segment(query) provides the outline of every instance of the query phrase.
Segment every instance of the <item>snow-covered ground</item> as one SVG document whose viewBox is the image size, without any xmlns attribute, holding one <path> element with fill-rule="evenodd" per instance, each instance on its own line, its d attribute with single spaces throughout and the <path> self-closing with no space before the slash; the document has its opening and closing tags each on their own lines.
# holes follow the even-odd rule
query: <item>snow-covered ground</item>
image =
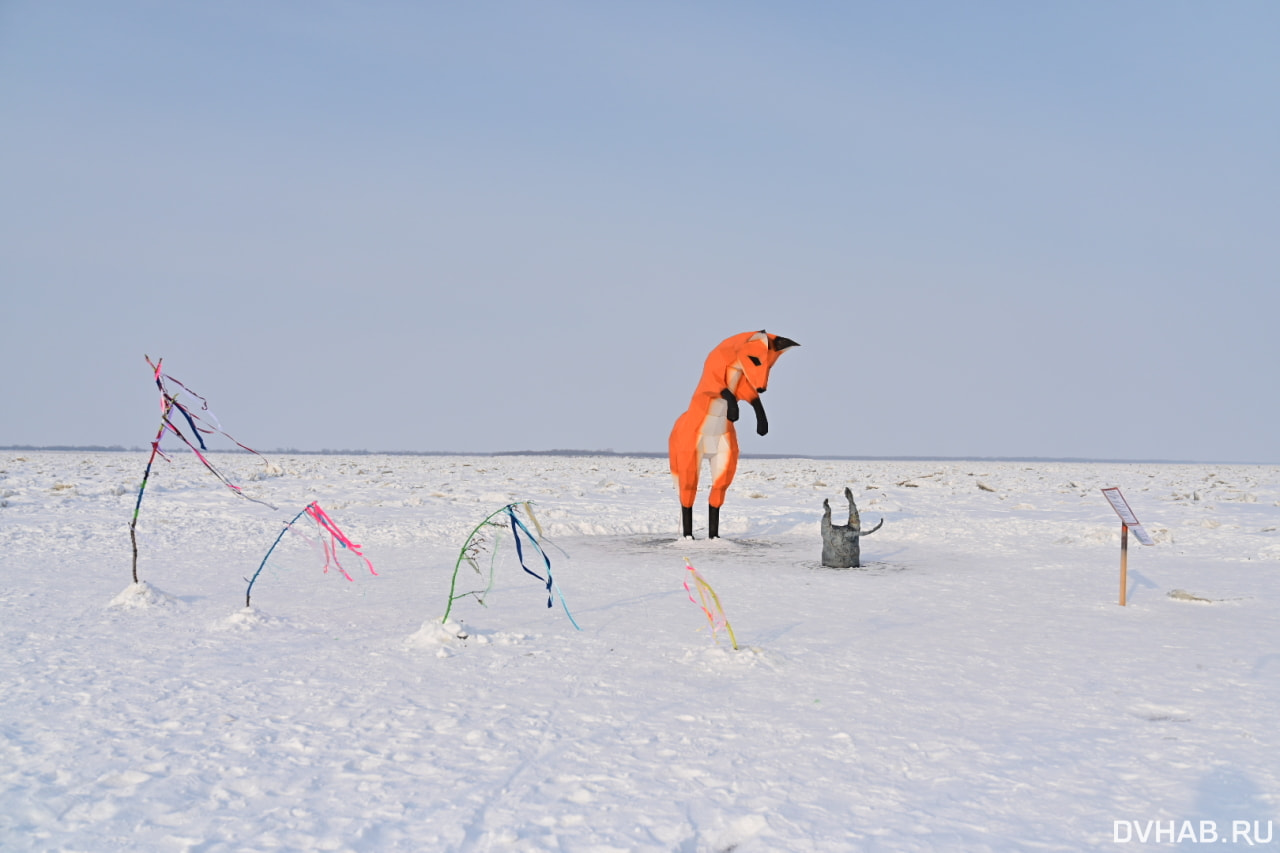
<svg viewBox="0 0 1280 853">
<path fill-rule="evenodd" d="M 1272 466 L 744 460 L 723 513 L 721 541 L 676 541 L 679 508 L 662 458 L 307 456 L 215 456 L 232 478 L 278 511 L 235 497 L 185 453 L 157 464 L 138 521 L 141 585 L 131 584 L 128 526 L 146 453 L 1 452 L 0 465 L 0 848 L 7 851 L 476 850 L 658 851 L 1031 850 L 1264 849 L 1280 817 L 1280 469 Z M 452 610 L 467 640 L 439 633 L 458 549 L 474 524 L 510 500 L 529 500 L 552 541 L 553 571 L 580 632 L 501 542 L 488 606 L 463 598 Z M 315 499 L 375 563 L 377 578 L 349 559 L 353 582 L 328 572 L 312 535 L 286 534 L 243 607 L 246 583 L 286 520 Z M 822 569 L 818 526 L 824 497 L 841 517 L 845 485 L 854 489 L 866 525 L 886 524 L 863 542 L 864 569 Z M 1119 485 L 1157 545 L 1130 544 L 1128 607 L 1118 607 L 1119 522 L 1099 489 Z M 715 588 L 742 648 L 713 635 L 683 587 L 686 556 Z M 479 580 L 464 564 L 460 587 Z"/>
</svg>

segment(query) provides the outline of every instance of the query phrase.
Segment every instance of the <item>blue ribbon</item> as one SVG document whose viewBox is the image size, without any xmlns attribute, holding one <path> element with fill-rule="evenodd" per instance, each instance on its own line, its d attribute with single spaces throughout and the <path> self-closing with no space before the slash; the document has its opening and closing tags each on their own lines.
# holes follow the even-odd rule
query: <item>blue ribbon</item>
<svg viewBox="0 0 1280 853">
<path fill-rule="evenodd" d="M 248 581 L 248 585 L 246 591 L 246 608 L 250 606 L 250 599 L 252 587 L 263 570 L 270 556 L 274 549 L 280 542 L 284 535 L 302 516 L 312 504 L 308 504 L 291 520 L 285 524 L 275 540 L 264 556 L 257 570 Z"/>
<path fill-rule="evenodd" d="M 187 412 L 186 408 L 174 401 L 173 405 L 183 416 L 186 420 L 195 436 L 202 450 L 208 450 L 204 442 L 199 429 L 197 427 L 191 415 Z"/>
<path fill-rule="evenodd" d="M 516 515 L 513 509 L 513 505 L 507 505 L 506 510 L 511 522 L 511 528 L 520 565 L 525 572 L 545 583 L 548 595 L 547 608 L 553 607 L 552 589 L 559 598 L 567 616 L 576 630 L 582 630 L 574 618 L 568 607 L 563 594 L 553 580 L 551 569 L 551 562 L 548 555 L 534 536 Z M 537 551 L 542 557 L 546 566 L 547 575 L 545 579 L 527 567 L 524 561 L 519 531 L 523 531 Z"/>
<path fill-rule="evenodd" d="M 511 521 L 511 527 L 520 564 L 523 570 L 540 581 L 545 583 L 548 594 L 547 608 L 554 606 L 551 592 L 552 588 L 551 564 L 549 559 L 535 538 L 515 514 L 512 508 L 508 505 L 507 513 Z M 547 575 L 545 579 L 530 569 L 525 565 L 519 533 L 522 529 L 533 545 L 542 556 L 547 568 Z"/>
</svg>

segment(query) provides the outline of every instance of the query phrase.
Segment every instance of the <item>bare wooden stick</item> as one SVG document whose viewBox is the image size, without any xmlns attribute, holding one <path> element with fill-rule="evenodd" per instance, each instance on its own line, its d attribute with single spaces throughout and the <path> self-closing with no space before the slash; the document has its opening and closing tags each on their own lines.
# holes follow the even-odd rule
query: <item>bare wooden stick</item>
<svg viewBox="0 0 1280 853">
<path fill-rule="evenodd" d="M 1121 547 L 1120 589 L 1119 606 L 1126 606 L 1127 598 L 1127 558 L 1128 536 L 1128 525 L 1122 522 Z"/>
</svg>

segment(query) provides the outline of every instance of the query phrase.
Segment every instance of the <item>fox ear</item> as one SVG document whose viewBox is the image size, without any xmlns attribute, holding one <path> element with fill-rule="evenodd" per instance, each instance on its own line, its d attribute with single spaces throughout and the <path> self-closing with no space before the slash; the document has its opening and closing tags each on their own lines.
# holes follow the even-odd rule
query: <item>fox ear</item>
<svg viewBox="0 0 1280 853">
<path fill-rule="evenodd" d="M 748 342 L 753 342 L 768 339 L 768 334 L 763 329 L 758 332 L 750 335 L 747 339 Z"/>
<path fill-rule="evenodd" d="M 781 351 L 794 346 L 800 346 L 797 342 L 782 336 L 771 336 L 769 345 L 770 349 L 777 351 Z"/>
</svg>

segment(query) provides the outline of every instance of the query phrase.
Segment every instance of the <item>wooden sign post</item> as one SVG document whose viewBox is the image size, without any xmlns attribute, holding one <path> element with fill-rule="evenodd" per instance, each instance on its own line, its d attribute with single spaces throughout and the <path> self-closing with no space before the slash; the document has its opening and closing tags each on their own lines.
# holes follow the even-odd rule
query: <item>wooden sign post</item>
<svg viewBox="0 0 1280 853">
<path fill-rule="evenodd" d="M 1154 545 L 1153 541 L 1136 518 L 1117 486 L 1101 490 L 1122 521 L 1121 542 L 1120 585 L 1119 606 L 1127 606 L 1127 563 L 1128 533 L 1132 529 L 1136 538 L 1144 545 Z"/>
</svg>

